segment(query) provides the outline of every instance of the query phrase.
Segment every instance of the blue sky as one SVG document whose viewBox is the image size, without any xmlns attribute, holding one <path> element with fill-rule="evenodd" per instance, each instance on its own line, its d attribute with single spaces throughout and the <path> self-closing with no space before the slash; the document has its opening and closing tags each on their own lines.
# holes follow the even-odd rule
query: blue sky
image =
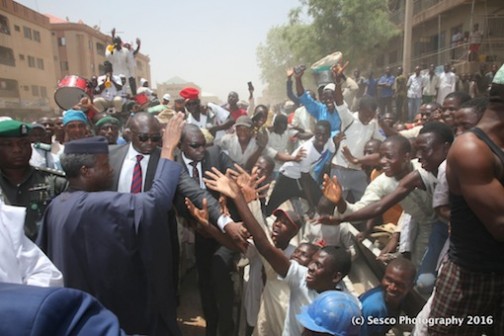
<svg viewBox="0 0 504 336">
<path fill-rule="evenodd" d="M 214 1 L 197 0 L 191 1 L 121 1 L 93 0 L 83 1 L 53 0 L 17 0 L 22 4 L 41 13 L 48 13 L 63 18 L 68 17 L 72 23 L 81 20 L 90 26 L 99 25 L 102 32 L 110 32 L 114 26 L 124 41 L 134 41 L 137 36 L 142 40 L 141 52 L 150 56 L 151 64 L 152 83 L 163 82 L 174 76 L 178 76 L 188 81 L 192 81 L 200 85 L 204 91 L 213 93 L 225 100 L 229 91 L 238 91 L 241 100 L 247 98 L 247 82 L 252 81 L 256 89 L 256 96 L 260 96 L 264 86 L 260 81 L 260 70 L 257 63 L 256 50 L 258 45 L 266 40 L 267 33 L 270 28 L 287 22 L 289 10 L 299 5 L 299 0 L 265 0 L 243 1 L 218 0 Z"/>
</svg>

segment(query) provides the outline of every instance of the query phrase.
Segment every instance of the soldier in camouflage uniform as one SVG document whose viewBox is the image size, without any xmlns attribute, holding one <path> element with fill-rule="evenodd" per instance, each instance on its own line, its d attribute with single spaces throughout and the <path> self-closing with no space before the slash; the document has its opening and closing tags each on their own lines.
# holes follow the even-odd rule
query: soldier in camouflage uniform
<svg viewBox="0 0 504 336">
<path fill-rule="evenodd" d="M 36 240 L 41 219 L 46 207 L 53 198 L 67 188 L 67 182 L 64 177 L 64 173 L 52 169 L 35 167 L 30 166 L 29 162 L 32 153 L 32 149 L 28 135 L 29 126 L 21 122 L 14 120 L 6 120 L 0 122 L 0 180 L 1 196 L 6 204 L 26 207 L 25 230 L 25 234 L 32 240 Z"/>
</svg>

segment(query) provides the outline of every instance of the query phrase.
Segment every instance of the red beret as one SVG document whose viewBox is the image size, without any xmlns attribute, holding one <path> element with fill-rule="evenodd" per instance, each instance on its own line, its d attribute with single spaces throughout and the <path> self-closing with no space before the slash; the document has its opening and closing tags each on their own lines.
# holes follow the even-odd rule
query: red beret
<svg viewBox="0 0 504 336">
<path fill-rule="evenodd" d="M 198 89 L 190 87 L 187 87 L 180 91 L 179 95 L 183 98 L 185 99 L 194 100 L 198 99 L 199 91 Z"/>
</svg>

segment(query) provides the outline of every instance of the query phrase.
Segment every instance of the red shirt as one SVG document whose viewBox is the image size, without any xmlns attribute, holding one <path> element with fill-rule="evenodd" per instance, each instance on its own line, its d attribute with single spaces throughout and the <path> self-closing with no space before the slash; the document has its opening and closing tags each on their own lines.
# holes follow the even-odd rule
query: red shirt
<svg viewBox="0 0 504 336">
<path fill-rule="evenodd" d="M 241 116 L 246 116 L 247 114 L 246 110 L 239 108 L 238 109 L 231 111 L 230 109 L 230 114 L 233 120 L 235 121 Z"/>
</svg>

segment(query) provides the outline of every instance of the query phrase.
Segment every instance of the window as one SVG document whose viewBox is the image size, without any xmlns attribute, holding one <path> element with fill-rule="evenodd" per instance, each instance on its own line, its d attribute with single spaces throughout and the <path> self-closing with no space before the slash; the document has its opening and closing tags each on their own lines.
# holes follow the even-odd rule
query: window
<svg viewBox="0 0 504 336">
<path fill-rule="evenodd" d="M 10 79 L 0 78 L 0 97 L 9 98 L 15 98 L 19 97 L 19 89 L 18 82 L 15 80 Z"/>
<path fill-rule="evenodd" d="M 41 42 L 41 36 L 39 31 L 34 30 L 33 33 L 33 39 L 38 42 Z"/>
<path fill-rule="evenodd" d="M 28 39 L 32 39 L 32 32 L 31 28 L 25 26 L 23 27 L 24 37 Z"/>
<path fill-rule="evenodd" d="M 37 58 L 37 68 L 43 70 L 44 68 L 44 60 L 40 58 Z"/>
<path fill-rule="evenodd" d="M 47 88 L 42 86 L 40 86 L 40 96 L 43 98 L 47 98 L 48 96 L 47 92 Z"/>
<path fill-rule="evenodd" d="M 38 97 L 39 95 L 39 87 L 35 85 L 32 85 L 31 87 L 32 95 Z"/>
<path fill-rule="evenodd" d="M 23 54 L 19 54 L 19 59 L 23 61 L 25 60 L 25 56 Z"/>
<path fill-rule="evenodd" d="M 32 56 L 28 56 L 28 66 L 31 68 L 35 68 L 35 58 Z"/>
<path fill-rule="evenodd" d="M 11 48 L 7 48 L 2 46 L 0 46 L 0 64 L 11 66 L 15 66 L 15 60 L 13 51 Z"/>
<path fill-rule="evenodd" d="M 68 63 L 67 61 L 64 61 L 60 62 L 60 67 L 62 71 L 68 71 L 69 69 Z"/>
<path fill-rule="evenodd" d="M 100 43 L 97 42 L 96 45 L 96 51 L 98 55 L 100 55 L 104 56 L 105 54 L 105 48 L 106 48 L 104 44 Z"/>
<path fill-rule="evenodd" d="M 14 25 L 14 28 L 16 32 L 20 32 L 20 26 L 16 25 Z"/>
<path fill-rule="evenodd" d="M 66 41 L 65 37 L 58 37 L 58 46 L 66 46 Z"/>
<path fill-rule="evenodd" d="M 7 34 L 5 35 L 10 35 L 10 30 L 7 17 L 0 15 L 0 33 Z"/>
</svg>

